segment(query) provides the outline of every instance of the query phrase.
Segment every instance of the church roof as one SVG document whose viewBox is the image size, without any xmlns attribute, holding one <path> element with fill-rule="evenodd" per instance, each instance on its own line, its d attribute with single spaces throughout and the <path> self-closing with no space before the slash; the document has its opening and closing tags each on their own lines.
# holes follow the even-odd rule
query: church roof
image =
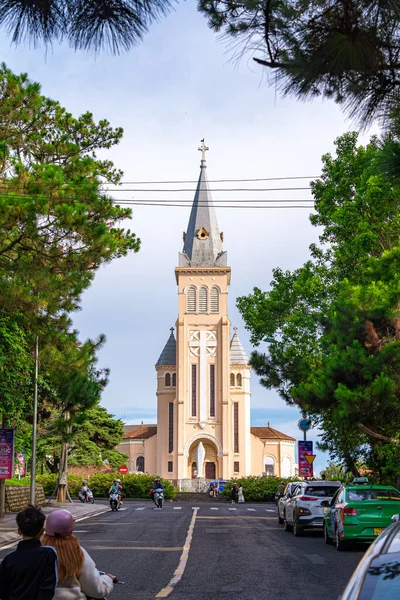
<svg viewBox="0 0 400 600">
<path fill-rule="evenodd" d="M 235 328 L 235 332 L 232 338 L 230 345 L 230 363 L 235 365 L 244 364 L 248 365 L 249 361 L 248 357 L 241 343 Z"/>
<path fill-rule="evenodd" d="M 167 342 L 155 366 L 166 365 L 176 365 L 176 341 L 174 335 L 174 330 L 175 329 L 171 328 L 171 333 Z"/>
<path fill-rule="evenodd" d="M 142 423 L 141 425 L 133 426 L 129 426 L 129 430 L 124 433 L 123 439 L 147 439 L 157 434 L 157 425 L 147 425 Z"/>
<path fill-rule="evenodd" d="M 207 176 L 207 169 L 205 157 L 205 151 L 208 150 L 202 139 L 202 146 L 198 149 L 202 151 L 202 157 L 199 178 L 192 207 L 184 243 L 183 252 L 181 253 L 179 262 L 181 267 L 189 266 L 200 267 L 227 266 L 227 254 L 223 251 L 222 244 L 222 235 L 219 230 L 208 181 Z"/>
<path fill-rule="evenodd" d="M 264 440 L 287 440 L 294 441 L 296 439 L 283 433 L 278 431 L 279 430 L 274 429 L 268 425 L 267 427 L 251 427 L 250 432 L 257 437 Z"/>
</svg>

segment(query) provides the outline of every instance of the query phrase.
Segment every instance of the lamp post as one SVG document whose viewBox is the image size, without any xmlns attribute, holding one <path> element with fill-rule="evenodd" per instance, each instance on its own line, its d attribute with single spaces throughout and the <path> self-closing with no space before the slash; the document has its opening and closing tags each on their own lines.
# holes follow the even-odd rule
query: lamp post
<svg viewBox="0 0 400 600">
<path fill-rule="evenodd" d="M 35 345 L 35 365 L 34 388 L 34 396 L 33 419 L 32 453 L 31 473 L 30 496 L 30 501 L 31 505 L 36 505 L 36 457 L 37 435 L 37 422 L 38 400 L 38 373 L 39 351 L 39 338 L 36 334 Z"/>
</svg>

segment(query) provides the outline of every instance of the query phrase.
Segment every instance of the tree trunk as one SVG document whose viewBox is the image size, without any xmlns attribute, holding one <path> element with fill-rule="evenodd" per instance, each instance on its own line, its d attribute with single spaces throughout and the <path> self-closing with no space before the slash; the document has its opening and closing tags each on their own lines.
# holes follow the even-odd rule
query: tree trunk
<svg viewBox="0 0 400 600">
<path fill-rule="evenodd" d="M 63 440 L 62 445 L 61 455 L 59 469 L 58 481 L 57 498 L 57 502 L 66 502 L 67 492 L 67 479 L 68 457 L 68 449 L 69 443 Z"/>
<path fill-rule="evenodd" d="M 0 518 L 4 518 L 5 514 L 5 493 L 6 483 L 5 479 L 0 479 Z M 3 415 L 1 425 L 3 428 L 6 427 L 6 419 L 5 415 Z"/>
</svg>

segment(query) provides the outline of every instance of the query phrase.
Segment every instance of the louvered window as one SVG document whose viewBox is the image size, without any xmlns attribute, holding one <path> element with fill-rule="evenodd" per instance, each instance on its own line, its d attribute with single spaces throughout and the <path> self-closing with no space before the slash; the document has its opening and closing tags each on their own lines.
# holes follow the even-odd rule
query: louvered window
<svg viewBox="0 0 400 600">
<path fill-rule="evenodd" d="M 207 303 L 208 297 L 207 288 L 203 287 L 202 286 L 199 290 L 198 307 L 198 312 L 201 313 L 207 313 L 207 308 L 208 301 Z"/>
<path fill-rule="evenodd" d="M 210 368 L 210 417 L 214 417 L 216 416 L 215 409 L 215 365 L 211 363 Z"/>
<path fill-rule="evenodd" d="M 236 374 L 232 373 L 230 375 L 230 385 L 231 387 L 235 387 L 235 375 Z"/>
<path fill-rule="evenodd" d="M 173 472 L 173 461 L 168 461 L 168 472 L 171 473 Z"/>
<path fill-rule="evenodd" d="M 236 383 L 237 387 L 242 387 L 242 374 L 238 373 L 236 377 Z"/>
<path fill-rule="evenodd" d="M 218 288 L 213 287 L 210 292 L 210 312 L 213 313 L 219 313 L 219 292 Z"/>
<path fill-rule="evenodd" d="M 165 385 L 166 387 L 170 387 L 171 385 L 171 376 L 168 372 L 165 376 Z"/>
<path fill-rule="evenodd" d="M 173 373 L 172 376 L 172 387 L 176 387 L 176 373 Z"/>
<path fill-rule="evenodd" d="M 240 470 L 239 465 L 239 461 L 234 461 L 234 473 L 239 473 Z"/>
<path fill-rule="evenodd" d="M 173 425 L 174 425 L 173 421 L 174 415 L 174 406 L 172 402 L 169 403 L 169 407 L 168 420 L 169 418 L 168 427 L 168 451 L 169 453 L 173 452 L 173 444 L 174 430 Z"/>
<path fill-rule="evenodd" d="M 195 313 L 196 311 L 196 290 L 194 287 L 190 287 L 187 289 L 186 298 L 186 312 L 189 313 Z"/>
<path fill-rule="evenodd" d="M 144 456 L 138 456 L 136 460 L 136 471 L 138 471 L 144 473 L 145 461 Z"/>
<path fill-rule="evenodd" d="M 237 402 L 235 402 L 233 406 L 234 408 L 233 414 L 234 428 L 233 426 L 234 432 L 234 452 L 237 453 L 239 452 L 239 413 L 238 409 L 239 407 Z"/>
</svg>

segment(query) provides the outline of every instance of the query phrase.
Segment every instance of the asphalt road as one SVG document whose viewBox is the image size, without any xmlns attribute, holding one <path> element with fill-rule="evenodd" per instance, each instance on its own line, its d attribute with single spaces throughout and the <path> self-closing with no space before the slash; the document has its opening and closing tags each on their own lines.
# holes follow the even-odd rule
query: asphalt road
<svg viewBox="0 0 400 600">
<path fill-rule="evenodd" d="M 146 600 L 165 597 L 175 600 L 291 600 L 295 597 L 304 600 L 337 600 L 366 548 L 360 547 L 338 553 L 333 547 L 325 545 L 323 537 L 315 532 L 296 539 L 291 533 L 286 533 L 278 523 L 275 506 L 250 504 L 232 506 L 228 503 L 198 504 L 197 511 L 189 504 L 166 503 L 162 510 L 154 508 L 150 502 L 126 502 L 118 513 L 109 512 L 77 523 L 76 534 L 96 562 L 98 568 L 117 575 L 126 585 L 116 585 L 110 600 Z M 169 585 L 175 574 L 178 581 L 171 591 Z M 192 524 L 192 539 L 187 533 Z M 9 551 L 0 552 L 0 559 Z"/>
</svg>

